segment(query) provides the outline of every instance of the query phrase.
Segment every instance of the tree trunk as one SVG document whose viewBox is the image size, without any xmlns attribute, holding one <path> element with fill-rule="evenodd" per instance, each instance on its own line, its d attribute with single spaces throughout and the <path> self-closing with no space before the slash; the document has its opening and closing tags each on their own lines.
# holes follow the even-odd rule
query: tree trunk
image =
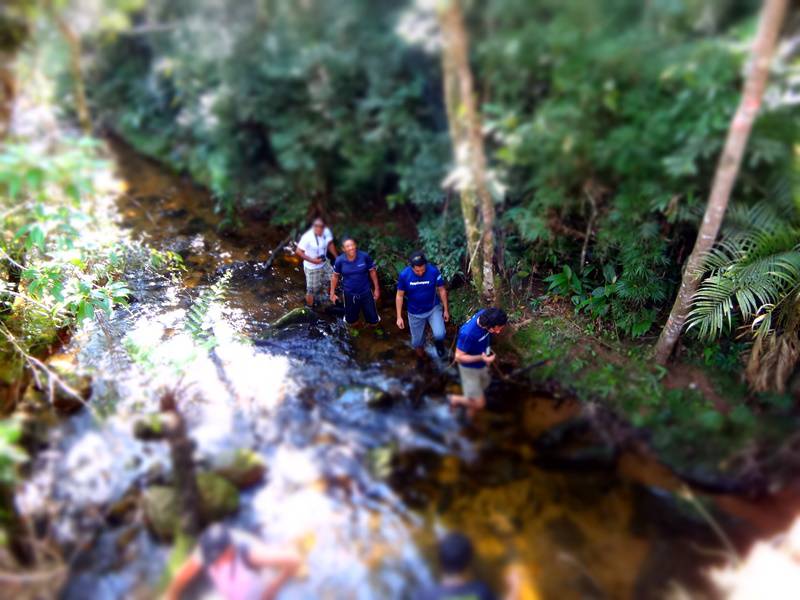
<svg viewBox="0 0 800 600">
<path fill-rule="evenodd" d="M 456 166 L 459 171 L 468 175 L 460 190 L 462 212 L 464 220 L 470 271 L 475 284 L 488 302 L 494 301 L 494 233 L 495 207 L 487 184 L 486 161 L 480 116 L 477 107 L 472 74 L 469 63 L 468 47 L 469 43 L 459 0 L 448 0 L 438 11 L 443 40 L 442 57 L 445 101 Z"/>
<path fill-rule="evenodd" d="M 668 319 L 661 333 L 655 348 L 655 359 L 660 365 L 667 362 L 682 331 L 694 295 L 700 283 L 703 259 L 712 247 L 717 237 L 741 163 L 753 122 L 757 114 L 767 82 L 770 63 L 779 35 L 787 6 L 787 0 L 765 0 L 751 54 L 749 69 L 744 85 L 741 101 L 731 123 L 723 151 L 718 164 L 704 217 L 692 252 L 687 261 L 680 288 Z"/>
<path fill-rule="evenodd" d="M 71 29 L 69 25 L 61 15 L 54 11 L 53 17 L 58 28 L 67 43 L 69 52 L 70 68 L 74 88 L 73 90 L 75 97 L 75 107 L 79 124 L 84 133 L 90 133 L 92 128 L 91 118 L 86 97 L 85 88 L 81 64 L 81 57 L 82 53 L 80 37 Z"/>
<path fill-rule="evenodd" d="M 12 53 L 0 51 L 0 141 L 8 134 L 16 93 L 16 83 L 13 68 L 13 57 Z"/>
<path fill-rule="evenodd" d="M 188 434 L 184 419 L 177 406 L 176 392 L 169 390 L 162 396 L 160 406 L 162 413 L 172 415 L 171 421 L 174 425 L 168 435 L 175 487 L 181 512 L 180 519 L 177 525 L 182 534 L 192 537 L 196 536 L 202 529 L 201 506 L 201 498 L 197 483 L 194 459 L 194 443 Z"/>
</svg>

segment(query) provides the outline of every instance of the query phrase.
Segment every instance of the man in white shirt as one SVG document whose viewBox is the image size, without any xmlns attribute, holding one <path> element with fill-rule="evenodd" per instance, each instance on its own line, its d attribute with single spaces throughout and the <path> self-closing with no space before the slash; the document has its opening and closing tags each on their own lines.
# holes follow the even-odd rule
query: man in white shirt
<svg viewBox="0 0 800 600">
<path fill-rule="evenodd" d="M 333 242 L 333 234 L 321 218 L 315 218 L 311 228 L 303 234 L 297 245 L 296 254 L 304 260 L 304 270 L 306 281 L 306 290 L 305 303 L 309 308 L 313 308 L 315 296 L 326 291 L 329 285 L 332 269 L 327 259 L 327 253 L 330 252 L 334 258 L 339 255 Z"/>
</svg>

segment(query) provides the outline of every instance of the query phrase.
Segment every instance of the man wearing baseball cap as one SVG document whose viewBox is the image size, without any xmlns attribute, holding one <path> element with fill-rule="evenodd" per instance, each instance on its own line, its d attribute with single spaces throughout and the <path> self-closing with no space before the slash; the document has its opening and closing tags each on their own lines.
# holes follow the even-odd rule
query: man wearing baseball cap
<svg viewBox="0 0 800 600">
<path fill-rule="evenodd" d="M 396 301 L 397 325 L 400 330 L 406 327 L 402 316 L 403 300 L 407 301 L 408 319 L 412 346 L 420 359 L 424 356 L 425 324 L 430 325 L 437 353 L 440 358 L 445 356 L 444 338 L 445 334 L 445 323 L 450 319 L 447 293 L 442 276 L 436 266 L 428 262 L 424 254 L 418 251 L 410 255 L 409 264 L 399 275 L 397 286 Z"/>
</svg>

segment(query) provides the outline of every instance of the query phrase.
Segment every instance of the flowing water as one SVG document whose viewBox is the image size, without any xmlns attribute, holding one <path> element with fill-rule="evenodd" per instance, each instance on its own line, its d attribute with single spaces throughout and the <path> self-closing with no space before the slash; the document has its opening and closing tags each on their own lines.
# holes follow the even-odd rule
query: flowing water
<svg viewBox="0 0 800 600">
<path fill-rule="evenodd" d="M 155 598 L 170 547 L 153 539 L 138 518 L 120 523 L 109 520 L 107 506 L 169 472 L 169 453 L 165 442 L 140 442 L 132 436 L 135 417 L 158 409 L 159 395 L 175 387 L 201 462 L 229 449 L 250 448 L 264 457 L 270 469 L 265 483 L 242 493 L 241 509 L 230 521 L 270 542 L 302 548 L 307 564 L 300 577 L 285 588 L 285 598 L 405 598 L 435 577 L 434 542 L 440 532 L 456 528 L 471 535 L 478 553 L 477 573 L 500 589 L 503 569 L 511 563 L 525 567 L 530 583 L 528 598 L 659 598 L 671 580 L 697 593 L 702 587 L 702 569 L 720 543 L 668 494 L 626 473 L 641 473 L 635 458 L 564 466 L 544 464 L 533 441 L 545 431 L 577 413 L 576 404 L 537 397 L 514 387 L 495 387 L 492 406 L 472 424 L 463 424 L 448 411 L 442 389 L 457 384 L 454 377 L 432 367 L 417 369 L 404 332 L 381 341 L 369 330 L 354 336 L 335 318 L 296 323 L 268 337 L 269 324 L 303 301 L 303 267 L 284 255 L 268 270 L 263 265 L 282 236 L 264 224 L 249 225 L 244 233 L 221 237 L 207 193 L 124 148 L 116 148 L 120 172 L 129 189 L 119 200 L 120 225 L 153 247 L 181 251 L 189 270 L 178 280 L 142 274 L 131 282 L 134 299 L 129 311 L 119 310 L 103 330 L 90 331 L 78 340 L 80 366 L 93 372 L 93 404 L 102 414 L 96 419 L 86 411 L 62 421 L 48 433 L 55 440 L 38 456 L 19 502 L 28 513 L 58 515 L 55 534 L 76 556 L 64 594 L 65 598 Z M 215 359 L 193 350 L 183 324 L 193 299 L 228 270 L 232 271 L 228 294 L 209 311 L 216 343 Z M 121 345 L 124 338 L 176 362 L 172 368 L 148 369 L 131 362 Z M 373 409 L 364 402 L 364 385 L 391 391 L 394 403 Z M 389 302 L 384 302 L 383 322 L 393 324 Z"/>
</svg>

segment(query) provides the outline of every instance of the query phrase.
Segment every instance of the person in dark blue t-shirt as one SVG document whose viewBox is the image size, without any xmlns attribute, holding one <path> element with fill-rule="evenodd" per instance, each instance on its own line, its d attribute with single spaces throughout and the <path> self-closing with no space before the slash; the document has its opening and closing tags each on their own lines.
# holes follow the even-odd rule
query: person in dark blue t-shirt
<svg viewBox="0 0 800 600">
<path fill-rule="evenodd" d="M 414 600 L 496 600 L 497 596 L 492 591 L 484 582 L 469 577 L 469 571 L 473 558 L 474 553 L 472 544 L 468 537 L 460 533 L 452 532 L 443 537 L 438 545 L 438 556 L 443 578 L 439 583 L 417 594 Z M 507 590 L 504 600 L 516 600 L 520 597 L 521 587 L 521 579 L 514 573 L 510 573 L 506 580 Z"/>
<path fill-rule="evenodd" d="M 508 320 L 505 312 L 497 308 L 488 308 L 478 312 L 460 328 L 456 346 L 455 359 L 457 363 L 462 386 L 462 395 L 449 395 L 449 401 L 452 406 L 462 405 L 466 407 L 470 418 L 474 415 L 476 411 L 485 407 L 485 391 L 491 380 L 488 367 L 497 357 L 490 350 L 491 335 L 500 333 Z"/>
<path fill-rule="evenodd" d="M 396 297 L 397 325 L 399 329 L 405 329 L 405 323 L 402 317 L 403 300 L 406 299 L 412 346 L 421 359 L 424 355 L 424 336 L 426 323 L 430 324 L 437 353 L 441 359 L 445 354 L 444 338 L 445 334 L 445 322 L 449 321 L 449 310 L 447 294 L 442 276 L 435 265 L 429 263 L 422 252 L 416 252 L 410 256 L 409 265 L 399 274 Z"/>
<path fill-rule="evenodd" d="M 335 293 L 340 279 L 342 278 L 345 313 L 345 319 L 348 324 L 354 324 L 358 322 L 362 311 L 368 324 L 377 324 L 379 320 L 376 303 L 380 296 L 380 291 L 375 264 L 372 259 L 367 253 L 358 250 L 355 240 L 348 236 L 343 242 L 343 254 L 339 255 L 334 264 L 334 272 L 331 278 L 330 289 L 330 300 L 334 304 L 339 298 Z"/>
</svg>

